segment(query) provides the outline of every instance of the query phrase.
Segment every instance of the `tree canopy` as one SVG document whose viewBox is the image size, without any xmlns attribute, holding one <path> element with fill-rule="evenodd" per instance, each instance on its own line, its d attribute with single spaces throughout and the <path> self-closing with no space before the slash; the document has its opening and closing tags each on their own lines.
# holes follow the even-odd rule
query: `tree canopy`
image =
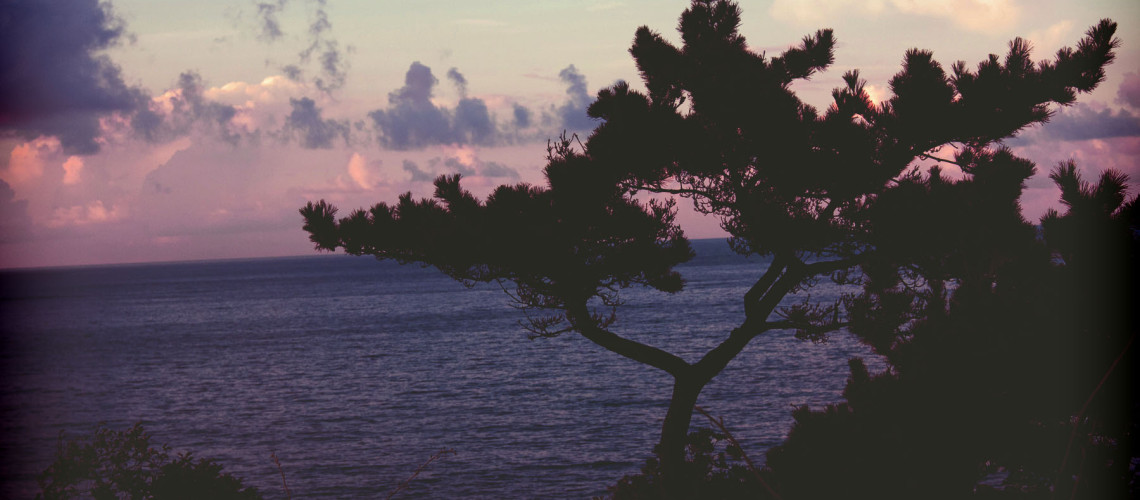
<svg viewBox="0 0 1140 500">
<path fill-rule="evenodd" d="M 1099 85 L 1116 48 L 1115 23 L 1105 20 L 1092 27 L 1074 48 L 1060 49 L 1051 60 L 1032 62 L 1028 42 L 1015 38 L 1004 57 L 992 55 L 972 68 L 960 61 L 945 69 L 928 50 L 909 50 L 889 84 L 893 96 L 885 102 L 873 103 L 858 71 L 848 71 L 823 112 L 800 100 L 791 85 L 826 70 L 833 62 L 836 39 L 831 30 L 819 30 L 774 58 L 752 50 L 739 31 L 741 12 L 733 1 L 695 0 L 679 19 L 680 47 L 645 26 L 636 31 L 631 49 L 646 91 L 622 82 L 600 91 L 588 114 L 600 123 L 585 141 L 562 137 L 549 145 L 544 185 L 502 185 L 481 201 L 462 188 L 459 175 L 437 178 L 433 198 L 416 200 L 409 192 L 392 205 L 381 203 L 337 219 L 337 209 L 322 200 L 300 209 L 311 239 L 319 249 L 432 265 L 461 282 L 500 281 L 518 305 L 536 312 L 528 328 L 536 337 L 575 332 L 611 351 L 670 373 L 676 380 L 659 447 L 666 478 L 680 466 L 694 403 L 702 388 L 757 335 L 786 328 L 816 339 L 842 327 L 862 328 L 870 310 L 883 307 L 890 294 L 865 294 L 842 303 L 780 303 L 792 292 L 808 289 L 818 275 L 876 288 L 882 270 L 922 261 L 951 270 L 984 266 L 989 254 L 976 256 L 962 237 L 979 231 L 1012 245 L 1001 251 L 1020 252 L 1013 235 L 1031 231 L 1017 210 L 1017 198 L 1035 166 L 1011 153 L 1000 141 L 1031 125 L 1045 122 L 1054 110 Z M 691 201 L 698 211 L 718 217 L 736 252 L 770 257 L 764 273 L 744 296 L 745 318 L 718 345 L 694 363 L 650 345 L 626 339 L 609 330 L 626 287 L 645 286 L 672 293 L 684 286 L 674 267 L 692 257 L 692 251 L 675 218 L 676 199 Z M 970 182 L 945 182 L 936 168 L 927 175 L 916 167 L 934 164 L 956 165 Z M 945 243 L 956 253 L 953 260 L 934 250 Z M 869 343 L 892 330 L 865 335 Z M 666 202 L 649 195 L 674 195 Z"/>
</svg>

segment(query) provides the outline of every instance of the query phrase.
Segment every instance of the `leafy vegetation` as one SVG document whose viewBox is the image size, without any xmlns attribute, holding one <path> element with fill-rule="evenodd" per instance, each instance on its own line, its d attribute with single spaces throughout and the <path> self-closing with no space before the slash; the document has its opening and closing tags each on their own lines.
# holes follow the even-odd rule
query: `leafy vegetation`
<svg viewBox="0 0 1140 500">
<path fill-rule="evenodd" d="M 64 441 L 61 435 L 54 462 L 37 478 L 42 492 L 36 497 L 47 500 L 56 499 L 91 498 L 98 500 L 117 499 L 191 500 L 195 499 L 248 500 L 263 498 L 255 488 L 244 486 L 241 480 L 223 471 L 223 466 L 210 459 L 195 459 L 191 453 L 171 455 L 169 445 L 153 446 L 147 433 L 139 423 L 125 430 L 117 431 L 100 426 L 91 437 Z"/>
</svg>

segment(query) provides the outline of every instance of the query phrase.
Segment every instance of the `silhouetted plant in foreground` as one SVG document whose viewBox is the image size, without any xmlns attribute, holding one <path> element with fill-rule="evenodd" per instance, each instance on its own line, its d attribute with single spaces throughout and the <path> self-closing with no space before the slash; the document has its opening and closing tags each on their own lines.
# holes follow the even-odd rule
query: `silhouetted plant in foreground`
<svg viewBox="0 0 1140 500">
<path fill-rule="evenodd" d="M 210 459 L 196 459 L 189 453 L 171 456 L 169 446 L 153 447 L 149 436 L 139 423 L 126 430 L 117 432 L 100 426 L 90 438 L 64 441 L 61 436 L 54 462 L 37 478 L 42 491 L 36 498 L 51 499 L 71 499 L 76 498 L 113 499 L 125 498 L 136 499 L 261 499 L 256 488 L 243 486 L 241 480 L 222 471 L 223 467 Z"/>
<path fill-rule="evenodd" d="M 986 206 L 987 173 L 952 183 L 935 170 L 928 177 L 908 176 L 900 180 L 901 190 L 880 201 L 879 227 L 910 231 L 913 238 L 892 240 L 923 251 L 878 245 L 880 260 L 864 263 L 870 277 L 861 293 L 848 298 L 851 330 L 887 359 L 890 370 L 873 376 L 860 359 L 853 359 L 844 402 L 813 410 L 805 406 L 793 412 L 796 422 L 786 442 L 770 451 L 765 469 L 743 468 L 690 453 L 685 485 L 691 497 L 786 498 L 1010 498 L 1127 498 L 1136 494 L 1135 399 L 1136 351 L 1132 348 L 1137 330 L 1140 242 L 1140 202 L 1125 200 L 1125 176 L 1109 170 L 1094 185 L 1084 182 L 1071 162 L 1052 171 L 1068 210 L 1064 217 L 1052 211 L 1043 218 L 1044 238 L 1020 218 L 1017 205 Z M 654 460 L 638 475 L 626 477 L 609 489 L 614 499 L 658 498 L 662 482 Z M 926 214 L 928 232 L 888 221 L 914 213 Z M 707 433 L 690 435 L 692 443 L 704 443 Z"/>
<path fill-rule="evenodd" d="M 1072 163 L 1062 164 L 1050 175 L 1061 188 L 1067 214 L 1048 213 L 1042 220 L 1043 238 L 1022 218 L 1014 196 L 997 206 L 995 192 L 1018 187 L 979 169 L 987 159 L 971 158 L 964 164 L 974 175 L 955 184 L 934 171 L 927 178 L 905 177 L 890 198 L 881 197 L 875 218 L 887 239 L 877 244 L 876 259 L 864 266 L 870 279 L 848 309 L 852 331 L 887 359 L 890 370 L 872 377 L 859 359 L 853 360 L 844 402 L 816 411 L 801 407 L 787 442 L 768 453 L 767 471 L 786 498 L 821 498 L 872 493 L 876 498 L 961 498 L 975 491 L 980 498 L 1124 498 L 1136 484 L 1130 461 L 1135 458 L 1134 341 L 1137 329 L 1138 202 L 1125 200 L 1125 176 L 1107 170 L 1095 186 L 1083 182 Z M 908 220 L 914 212 L 928 218 L 921 226 Z M 993 473 L 997 488 L 977 484 Z M 822 470 L 833 480 L 817 480 Z"/>
<path fill-rule="evenodd" d="M 758 471 L 744 461 L 742 451 L 737 444 L 730 440 L 727 433 L 707 428 L 700 428 L 688 435 L 685 444 L 685 461 L 679 472 L 668 485 L 664 480 L 660 459 L 651 457 L 642 468 L 640 474 L 627 475 L 608 488 L 609 498 L 629 500 L 638 499 L 653 499 L 671 497 L 686 498 L 755 499 L 765 490 L 755 476 Z"/>
<path fill-rule="evenodd" d="M 732 1 L 696 0 L 680 17 L 681 48 L 645 27 L 637 29 L 631 50 L 648 93 L 641 93 L 623 82 L 601 91 L 588 113 L 601 123 L 579 148 L 564 136 L 549 147 L 545 186 L 500 186 L 483 201 L 461 188 L 459 175 L 438 177 L 433 199 L 415 200 L 409 192 L 394 205 L 382 203 L 337 220 L 337 209 L 322 200 L 300 209 L 316 248 L 432 265 L 463 283 L 499 281 L 519 307 L 537 313 L 527 326 L 534 337 L 574 332 L 611 351 L 669 373 L 675 381 L 658 448 L 664 482 L 684 476 L 686 440 L 694 405 L 703 387 L 757 336 L 772 330 L 795 330 L 800 337 L 821 338 L 853 321 L 848 303 L 813 303 L 808 292 L 816 279 L 827 275 L 841 282 L 874 281 L 874 268 L 856 272 L 862 264 L 882 261 L 879 247 L 910 236 L 880 228 L 873 215 L 882 198 L 908 188 L 904 173 L 917 161 L 958 163 L 967 174 L 990 178 L 984 204 L 1016 204 L 1019 187 L 1033 169 L 995 142 L 1050 116 L 1050 104 L 1066 105 L 1101 82 L 1116 45 L 1114 22 L 1102 21 L 1073 49 L 1061 49 L 1053 60 L 1033 64 L 1027 42 L 1013 41 L 1005 58 L 992 56 L 972 70 L 957 62 L 949 75 L 928 51 L 908 50 L 901 71 L 889 81 L 893 96 L 883 103 L 872 103 L 857 72 L 844 74 L 844 86 L 833 91 L 834 103 L 824 113 L 798 99 L 791 86 L 832 64 L 835 41 L 831 30 L 821 30 L 775 58 L 751 51 L 739 31 L 740 11 Z M 640 285 L 674 293 L 684 285 L 672 267 L 691 258 L 690 246 L 674 219 L 674 203 L 646 195 L 675 195 L 692 201 L 699 211 L 717 216 L 737 253 L 771 256 L 769 267 L 744 296 L 745 320 L 696 362 L 611 332 L 623 288 Z M 786 296 L 796 291 L 810 300 L 781 305 Z M 911 213 L 917 229 L 927 228 L 922 213 Z M 956 151 L 954 159 L 936 157 L 946 146 Z M 890 295 L 867 296 L 874 303 Z"/>
</svg>

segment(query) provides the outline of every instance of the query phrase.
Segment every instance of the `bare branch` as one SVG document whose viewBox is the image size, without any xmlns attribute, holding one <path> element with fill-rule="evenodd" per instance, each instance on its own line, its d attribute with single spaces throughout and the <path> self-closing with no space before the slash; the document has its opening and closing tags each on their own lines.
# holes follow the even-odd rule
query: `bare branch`
<svg viewBox="0 0 1140 500">
<path fill-rule="evenodd" d="M 385 498 L 389 500 L 401 491 L 407 488 L 410 483 L 430 464 L 440 459 L 445 455 L 450 454 L 455 455 L 456 451 L 453 449 L 441 449 L 432 455 L 412 473 L 413 474 L 401 483 L 391 492 Z"/>
<path fill-rule="evenodd" d="M 584 303 L 567 309 L 567 317 L 574 329 L 589 340 L 606 349 L 633 360 L 662 370 L 676 377 L 684 374 L 691 370 L 691 365 L 679 357 L 661 349 L 627 339 L 607 330 L 597 322 L 597 317 L 589 312 Z"/>
</svg>

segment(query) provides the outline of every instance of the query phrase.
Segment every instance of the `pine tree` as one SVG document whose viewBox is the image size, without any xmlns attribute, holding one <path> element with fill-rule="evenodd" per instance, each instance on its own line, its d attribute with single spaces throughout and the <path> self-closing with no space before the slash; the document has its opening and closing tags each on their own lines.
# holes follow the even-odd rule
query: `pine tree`
<svg viewBox="0 0 1140 500">
<path fill-rule="evenodd" d="M 1028 43 L 1014 39 L 1004 60 L 994 55 L 971 70 L 959 61 L 947 72 L 929 51 L 908 50 L 901 71 L 889 81 L 893 97 L 873 104 L 857 71 L 848 72 L 833 93 L 834 103 L 823 112 L 801 101 L 791 87 L 832 65 L 835 39 L 831 30 L 819 30 L 776 58 L 752 51 L 739 31 L 740 11 L 733 1 L 697 0 L 679 18 L 680 48 L 646 27 L 637 29 L 631 50 L 647 92 L 620 83 L 599 92 L 588 113 L 601 123 L 582 144 L 564 136 L 549 147 L 545 186 L 503 185 L 481 201 L 462 188 L 459 175 L 438 177 L 433 198 L 416 200 L 408 192 L 394 205 L 382 203 L 337 220 L 337 209 L 322 200 L 300 209 L 316 248 L 428 264 L 465 283 L 499 281 L 517 305 L 536 312 L 528 328 L 534 337 L 574 332 L 615 353 L 669 373 L 675 381 L 658 448 L 666 481 L 683 465 L 685 440 L 698 394 L 752 339 L 771 330 L 794 329 L 800 336 L 818 338 L 849 324 L 845 305 L 807 302 L 781 306 L 782 299 L 826 275 L 843 281 L 874 256 L 881 238 L 870 213 L 916 162 L 940 162 L 1009 154 L 997 142 L 1032 124 L 1046 122 L 1054 106 L 1074 103 L 1077 93 L 1090 91 L 1104 79 L 1104 66 L 1113 59 L 1115 24 L 1106 20 L 1093 27 L 1074 49 L 1061 49 L 1051 61 L 1032 63 Z M 612 332 L 623 290 L 636 285 L 673 293 L 684 286 L 674 266 L 691 258 L 691 249 L 675 219 L 675 199 L 691 201 L 698 211 L 718 217 L 736 252 L 770 257 L 766 271 L 743 297 L 746 318 L 696 363 Z M 1033 171 L 1021 162 L 993 162 L 994 176 L 1016 186 Z M 956 160 L 934 157 L 933 152 L 948 145 L 957 150 Z M 675 195 L 671 201 L 644 201 L 647 193 Z"/>
</svg>

